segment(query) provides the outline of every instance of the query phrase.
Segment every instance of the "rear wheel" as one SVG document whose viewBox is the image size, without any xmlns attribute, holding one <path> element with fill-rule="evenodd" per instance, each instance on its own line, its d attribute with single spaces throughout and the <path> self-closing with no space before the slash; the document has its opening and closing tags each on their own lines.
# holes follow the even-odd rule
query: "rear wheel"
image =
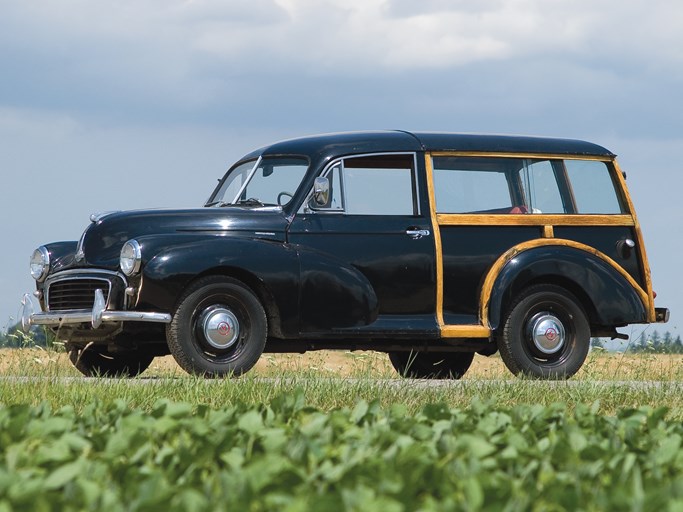
<svg viewBox="0 0 683 512">
<path fill-rule="evenodd" d="M 567 379 L 579 370 L 586 358 L 589 349 L 590 329 L 586 314 L 576 297 L 566 289 L 553 285 L 536 285 L 527 289 L 513 302 L 503 321 L 503 330 L 498 342 L 499 351 L 504 362 L 512 373 L 545 379 Z"/>
<path fill-rule="evenodd" d="M 457 379 L 461 378 L 469 368 L 473 360 L 474 356 L 474 352 L 389 352 L 389 358 L 393 366 L 399 374 L 407 378 Z"/>
<path fill-rule="evenodd" d="M 149 367 L 155 356 L 135 352 L 115 353 L 108 352 L 105 347 L 91 346 L 85 349 L 73 348 L 69 351 L 69 359 L 80 372 L 86 376 L 91 377 L 134 377 L 142 373 Z"/>
<path fill-rule="evenodd" d="M 167 327 L 167 341 L 171 352 L 178 364 L 189 373 L 211 377 L 243 374 L 254 366 L 264 349 L 267 335 L 267 321 L 264 309 L 252 291 L 239 281 L 228 277 L 210 276 L 199 280 L 188 288 L 181 298 L 172 321 Z"/>
</svg>

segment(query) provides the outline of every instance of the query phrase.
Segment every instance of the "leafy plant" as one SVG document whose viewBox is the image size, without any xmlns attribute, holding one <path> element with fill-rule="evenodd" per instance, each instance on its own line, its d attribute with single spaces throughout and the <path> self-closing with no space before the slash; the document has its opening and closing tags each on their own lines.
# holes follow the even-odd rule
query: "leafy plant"
<svg viewBox="0 0 683 512">
<path fill-rule="evenodd" d="M 527 405 L 504 408 L 477 401 L 462 410 L 439 403 L 427 404 L 416 415 L 400 404 L 382 408 L 378 402 L 357 401 L 353 407 L 324 411 L 307 405 L 302 391 L 279 396 L 266 405 L 233 404 L 217 408 L 159 399 L 148 411 L 130 407 L 126 400 L 94 401 L 78 414 L 71 406 L 53 410 L 48 404 L 0 406 L 0 509 L 63 510 L 283 510 L 287 511 L 310 510 L 642 510 L 673 509 L 683 507 L 683 425 L 666 419 L 666 409 L 624 409 L 615 416 L 599 415 L 599 404 L 578 407 Z"/>
</svg>

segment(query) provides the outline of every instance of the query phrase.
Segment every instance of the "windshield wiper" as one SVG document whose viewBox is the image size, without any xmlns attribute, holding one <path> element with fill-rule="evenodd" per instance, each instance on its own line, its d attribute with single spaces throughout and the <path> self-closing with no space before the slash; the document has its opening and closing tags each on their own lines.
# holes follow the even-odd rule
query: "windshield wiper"
<svg viewBox="0 0 683 512">
<path fill-rule="evenodd" d="M 213 203 L 208 206 L 216 205 L 217 207 L 234 206 L 266 206 L 266 204 L 256 198 L 250 198 L 246 199 L 241 199 L 235 202 L 231 203 L 223 201 Z"/>
<path fill-rule="evenodd" d="M 264 206 L 266 205 L 257 198 L 249 198 L 247 199 L 242 199 L 238 200 L 235 204 L 249 206 Z"/>
<path fill-rule="evenodd" d="M 249 198 L 247 199 L 242 199 L 235 202 L 234 203 L 222 201 L 217 201 L 211 202 L 205 205 L 205 207 L 215 207 L 240 206 L 260 206 L 258 207 L 266 206 L 270 206 L 256 198 Z"/>
</svg>

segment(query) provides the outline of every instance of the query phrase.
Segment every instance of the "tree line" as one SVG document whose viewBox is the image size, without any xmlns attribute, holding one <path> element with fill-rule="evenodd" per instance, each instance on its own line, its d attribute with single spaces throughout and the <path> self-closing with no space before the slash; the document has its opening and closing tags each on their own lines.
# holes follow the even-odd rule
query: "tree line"
<svg viewBox="0 0 683 512">
<path fill-rule="evenodd" d="M 628 345 L 627 352 L 632 353 L 649 353 L 672 354 L 683 354 L 683 342 L 680 335 L 674 337 L 668 330 L 662 335 L 655 329 L 651 334 L 643 334 Z M 591 346 L 595 348 L 604 348 L 604 342 L 599 338 L 591 338 Z"/>
</svg>

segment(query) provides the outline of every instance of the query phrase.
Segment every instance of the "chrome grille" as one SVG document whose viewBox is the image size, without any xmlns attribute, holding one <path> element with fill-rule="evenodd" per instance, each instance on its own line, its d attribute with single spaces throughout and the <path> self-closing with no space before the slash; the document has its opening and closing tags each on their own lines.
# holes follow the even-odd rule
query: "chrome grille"
<svg viewBox="0 0 683 512">
<path fill-rule="evenodd" d="M 102 290 L 106 300 L 108 300 L 110 288 L 110 282 L 104 279 L 90 278 L 79 278 L 77 279 L 65 279 L 53 282 L 49 286 L 47 294 L 48 308 L 51 311 L 55 311 L 75 309 L 92 309 L 94 301 L 96 288 Z"/>
</svg>

